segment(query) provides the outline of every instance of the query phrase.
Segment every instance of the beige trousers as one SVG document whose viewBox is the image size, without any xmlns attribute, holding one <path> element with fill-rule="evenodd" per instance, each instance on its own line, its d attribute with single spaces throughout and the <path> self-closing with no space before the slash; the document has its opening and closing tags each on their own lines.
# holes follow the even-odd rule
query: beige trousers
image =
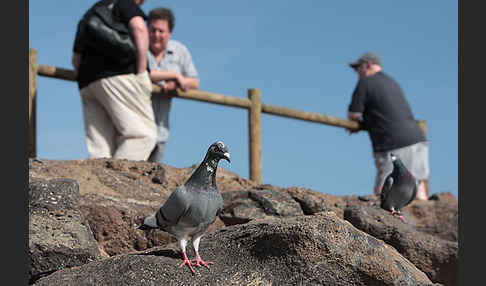
<svg viewBox="0 0 486 286">
<path fill-rule="evenodd" d="M 80 90 L 83 107 L 83 113 L 87 147 L 89 158 L 112 158 L 135 160 L 147 160 L 155 144 L 157 133 L 151 101 L 152 85 L 147 71 L 139 74 L 127 74 L 114 76 L 95 81 Z"/>
</svg>

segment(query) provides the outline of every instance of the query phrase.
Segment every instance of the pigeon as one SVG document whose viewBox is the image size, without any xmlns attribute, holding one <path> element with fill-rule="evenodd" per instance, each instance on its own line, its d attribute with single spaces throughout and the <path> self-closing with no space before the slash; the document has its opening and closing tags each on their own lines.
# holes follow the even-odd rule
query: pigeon
<svg viewBox="0 0 486 286">
<path fill-rule="evenodd" d="M 393 166 L 392 172 L 386 177 L 380 197 L 381 205 L 380 203 L 381 208 L 391 212 L 392 215 L 396 215 L 405 223 L 407 223 L 401 214 L 401 208 L 407 205 L 414 200 L 417 190 L 418 182 L 408 170 L 399 158 L 393 154 L 390 155 Z"/>
<path fill-rule="evenodd" d="M 203 261 L 200 256 L 199 251 L 199 244 L 202 236 L 220 213 L 222 208 L 222 197 L 216 185 L 216 173 L 218 164 L 221 158 L 230 162 L 230 155 L 226 145 L 221 141 L 217 141 L 210 146 L 202 162 L 185 183 L 177 187 L 171 194 L 166 201 L 154 215 L 145 218 L 143 224 L 137 228 L 142 230 L 153 229 L 160 229 L 169 233 L 177 239 L 183 255 L 183 261 L 180 265 L 180 267 L 187 265 L 192 272 L 195 273 L 192 266 L 204 266 L 209 268 L 209 264 L 215 264 L 210 261 Z M 196 256 L 195 260 L 188 260 L 186 253 L 186 247 L 191 236 Z"/>
</svg>

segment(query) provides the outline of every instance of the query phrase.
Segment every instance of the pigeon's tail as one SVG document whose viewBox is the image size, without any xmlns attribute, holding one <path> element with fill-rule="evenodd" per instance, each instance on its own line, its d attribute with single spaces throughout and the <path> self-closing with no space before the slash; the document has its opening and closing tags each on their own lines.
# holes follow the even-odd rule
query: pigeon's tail
<svg viewBox="0 0 486 286">
<path fill-rule="evenodd" d="M 138 227 L 137 229 L 144 230 L 154 229 L 159 228 L 156 220 L 155 216 L 152 216 L 145 218 L 143 224 Z"/>
</svg>

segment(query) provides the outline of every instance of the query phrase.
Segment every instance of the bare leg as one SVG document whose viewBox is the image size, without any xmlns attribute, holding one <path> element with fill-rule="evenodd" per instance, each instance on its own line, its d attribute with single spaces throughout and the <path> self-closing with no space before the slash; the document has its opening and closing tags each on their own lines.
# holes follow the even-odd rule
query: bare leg
<svg viewBox="0 0 486 286">
<path fill-rule="evenodd" d="M 428 200 L 428 196 L 427 195 L 425 183 L 424 181 L 420 181 L 420 182 L 417 189 L 416 199 L 419 200 Z"/>
<path fill-rule="evenodd" d="M 375 195 L 379 196 L 381 193 L 381 189 L 383 188 L 379 187 L 375 187 L 374 190 L 373 189 Z"/>
</svg>

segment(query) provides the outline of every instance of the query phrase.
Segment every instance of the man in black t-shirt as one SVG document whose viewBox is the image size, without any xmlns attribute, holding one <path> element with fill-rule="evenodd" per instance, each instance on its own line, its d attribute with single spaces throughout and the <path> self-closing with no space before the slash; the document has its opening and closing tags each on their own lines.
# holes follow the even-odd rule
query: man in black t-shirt
<svg viewBox="0 0 486 286">
<path fill-rule="evenodd" d="M 426 200 L 428 196 L 424 182 L 429 178 L 428 149 L 428 143 L 423 132 L 414 118 L 410 107 L 398 83 L 382 71 L 381 59 L 377 54 L 365 53 L 356 61 L 349 64 L 359 75 L 359 81 L 353 93 L 348 110 L 348 119 L 360 122 L 361 129 L 367 130 L 371 139 L 377 174 L 375 182 L 374 193 L 379 196 L 385 178 L 392 170 L 392 165 L 389 154 L 393 153 L 399 157 L 412 174 L 420 182 L 416 198 Z M 352 133 L 357 132 L 349 130 Z"/>
<path fill-rule="evenodd" d="M 81 96 L 87 147 L 90 158 L 110 157 L 134 160 L 147 160 L 154 146 L 157 133 L 151 102 L 152 85 L 147 68 L 148 33 L 145 21 L 146 16 L 139 6 L 143 4 L 144 0 L 101 0 L 94 5 L 113 5 L 112 11 L 118 21 L 125 25 L 131 33 L 137 52 L 122 58 L 113 57 L 114 51 L 110 50 L 101 51 L 94 46 L 86 44 L 89 38 L 81 20 L 78 24 L 73 50 L 72 63 L 76 73 Z"/>
</svg>

